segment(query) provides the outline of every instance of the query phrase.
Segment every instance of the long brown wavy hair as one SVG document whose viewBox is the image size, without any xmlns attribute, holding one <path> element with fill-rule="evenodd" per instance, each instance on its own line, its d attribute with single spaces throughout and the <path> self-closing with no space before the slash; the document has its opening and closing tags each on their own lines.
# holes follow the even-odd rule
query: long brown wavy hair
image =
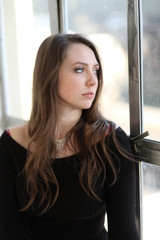
<svg viewBox="0 0 160 240">
<path fill-rule="evenodd" d="M 79 173 L 79 181 L 84 190 L 87 194 L 100 200 L 95 192 L 94 187 L 98 178 L 103 170 L 104 174 L 103 183 L 105 180 L 105 167 L 104 162 L 97 148 L 97 142 L 100 142 L 104 154 L 113 172 L 115 182 L 116 178 L 116 171 L 110 155 L 109 151 L 106 147 L 105 141 L 109 125 L 107 121 L 103 118 L 98 109 L 98 105 L 103 83 L 102 67 L 99 55 L 93 43 L 85 37 L 79 34 L 58 34 L 49 37 L 43 41 L 38 51 L 35 64 L 33 79 L 33 90 L 32 111 L 28 126 L 28 131 L 30 139 L 29 150 L 33 144 L 34 146 L 34 151 L 28 151 L 28 155 L 24 170 L 25 170 L 26 180 L 26 187 L 30 198 L 26 206 L 21 210 L 25 211 L 32 206 L 37 196 L 40 196 L 39 206 L 45 203 L 44 210 L 40 213 L 44 213 L 56 202 L 59 192 L 59 185 L 55 174 L 51 165 L 51 158 L 53 160 L 56 155 L 55 138 L 55 132 L 57 124 L 57 115 L 58 111 L 57 106 L 57 101 L 58 97 L 57 90 L 57 86 L 60 67 L 66 55 L 66 52 L 69 45 L 77 43 L 81 43 L 89 47 L 94 52 L 96 59 L 99 64 L 98 79 L 98 87 L 95 98 L 90 108 L 82 111 L 82 115 L 77 123 L 69 133 L 70 139 L 72 135 L 72 147 L 75 152 L 80 152 L 81 160 L 81 167 Z M 57 190 L 55 196 L 51 196 L 51 192 L 50 183 L 55 184 Z M 115 130 L 113 124 L 111 131 L 114 140 L 115 138 Z"/>
</svg>

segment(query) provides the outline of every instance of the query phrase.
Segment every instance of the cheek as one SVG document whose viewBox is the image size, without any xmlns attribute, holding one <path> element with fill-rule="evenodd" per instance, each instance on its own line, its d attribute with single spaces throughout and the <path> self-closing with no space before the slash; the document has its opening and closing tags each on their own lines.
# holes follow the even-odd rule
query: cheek
<svg viewBox="0 0 160 240">
<path fill-rule="evenodd" d="M 82 81 L 78 81 L 75 79 L 69 78 L 67 79 L 65 80 L 67 81 L 63 81 L 63 82 L 60 86 L 60 87 L 62 90 L 63 91 L 70 92 L 74 93 L 76 91 L 81 90 L 83 86 Z"/>
<path fill-rule="evenodd" d="M 73 96 L 75 93 L 76 95 L 77 90 L 81 89 L 80 88 L 80 87 L 76 85 L 76 84 L 72 82 L 72 83 L 67 81 L 65 82 L 64 82 L 60 84 L 59 83 L 58 90 L 58 95 L 63 98 L 69 98 Z"/>
<path fill-rule="evenodd" d="M 81 92 L 83 87 L 83 81 L 82 77 L 77 75 L 75 76 L 73 76 L 73 74 L 66 72 L 65 73 L 61 72 L 59 75 L 58 86 L 58 93 L 60 97 L 61 95 L 61 98 L 63 94 L 63 97 L 69 95 L 71 96 L 71 93 L 73 96 L 75 92 L 75 95 L 77 92 Z"/>
</svg>

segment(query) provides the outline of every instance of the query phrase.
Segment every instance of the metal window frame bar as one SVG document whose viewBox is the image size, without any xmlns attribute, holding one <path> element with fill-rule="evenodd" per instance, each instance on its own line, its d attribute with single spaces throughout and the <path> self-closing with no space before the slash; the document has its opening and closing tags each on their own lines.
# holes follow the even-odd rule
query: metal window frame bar
<svg viewBox="0 0 160 240">
<path fill-rule="evenodd" d="M 58 0 L 59 11 L 59 15 L 60 29 L 60 33 L 67 33 L 69 29 L 68 24 L 68 1 L 66 0 Z"/>
<path fill-rule="evenodd" d="M 160 143 L 155 141 L 148 140 L 142 139 L 143 140 L 139 140 L 134 144 L 136 145 L 137 153 L 139 156 L 143 157 L 141 161 L 152 164 L 159 166 L 160 166 Z"/>
<path fill-rule="evenodd" d="M 128 28 L 128 57 L 129 79 L 129 97 L 130 119 L 130 135 L 132 139 L 138 135 L 142 134 L 143 130 L 143 73 L 143 67 L 142 63 L 143 59 L 142 50 L 142 41 L 143 37 L 142 32 L 142 11 L 141 4 L 140 0 L 128 0 L 127 18 Z M 137 205 L 136 209 L 137 221 L 137 226 L 139 230 L 140 238 L 142 240 L 143 238 L 143 231 L 142 227 L 143 227 L 142 223 L 143 219 L 142 208 L 142 177 L 143 179 L 142 173 L 141 162 L 137 167 Z"/>
<path fill-rule="evenodd" d="M 130 133 L 131 137 L 134 137 L 142 133 L 143 129 L 142 123 L 143 121 L 142 117 L 143 97 L 142 85 L 143 75 L 142 77 L 143 72 L 142 57 L 142 37 L 141 24 L 142 20 L 141 13 L 140 0 L 128 0 L 128 53 L 129 75 L 129 94 L 130 116 Z"/>
</svg>

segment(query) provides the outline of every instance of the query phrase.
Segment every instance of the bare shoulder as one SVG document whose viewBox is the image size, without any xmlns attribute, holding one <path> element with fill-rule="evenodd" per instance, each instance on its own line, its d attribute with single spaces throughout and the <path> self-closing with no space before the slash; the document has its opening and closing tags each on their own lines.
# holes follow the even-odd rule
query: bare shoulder
<svg viewBox="0 0 160 240">
<path fill-rule="evenodd" d="M 29 141 L 28 128 L 28 124 L 23 124 L 25 125 L 22 125 L 10 128 L 9 131 L 10 135 L 14 140 L 25 148 L 27 149 L 28 147 L 29 142 L 30 140 Z"/>
</svg>

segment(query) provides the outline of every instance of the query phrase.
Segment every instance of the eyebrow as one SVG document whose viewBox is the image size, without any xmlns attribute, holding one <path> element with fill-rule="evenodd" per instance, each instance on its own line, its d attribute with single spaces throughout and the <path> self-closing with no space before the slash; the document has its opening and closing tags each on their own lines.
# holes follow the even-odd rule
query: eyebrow
<svg viewBox="0 0 160 240">
<path fill-rule="evenodd" d="M 75 66 L 73 65 L 79 64 L 83 65 L 88 66 L 88 64 L 80 61 L 76 62 L 72 65 Z M 98 64 L 94 64 L 94 66 L 98 66 L 99 68 L 99 64 L 97 63 Z"/>
</svg>

